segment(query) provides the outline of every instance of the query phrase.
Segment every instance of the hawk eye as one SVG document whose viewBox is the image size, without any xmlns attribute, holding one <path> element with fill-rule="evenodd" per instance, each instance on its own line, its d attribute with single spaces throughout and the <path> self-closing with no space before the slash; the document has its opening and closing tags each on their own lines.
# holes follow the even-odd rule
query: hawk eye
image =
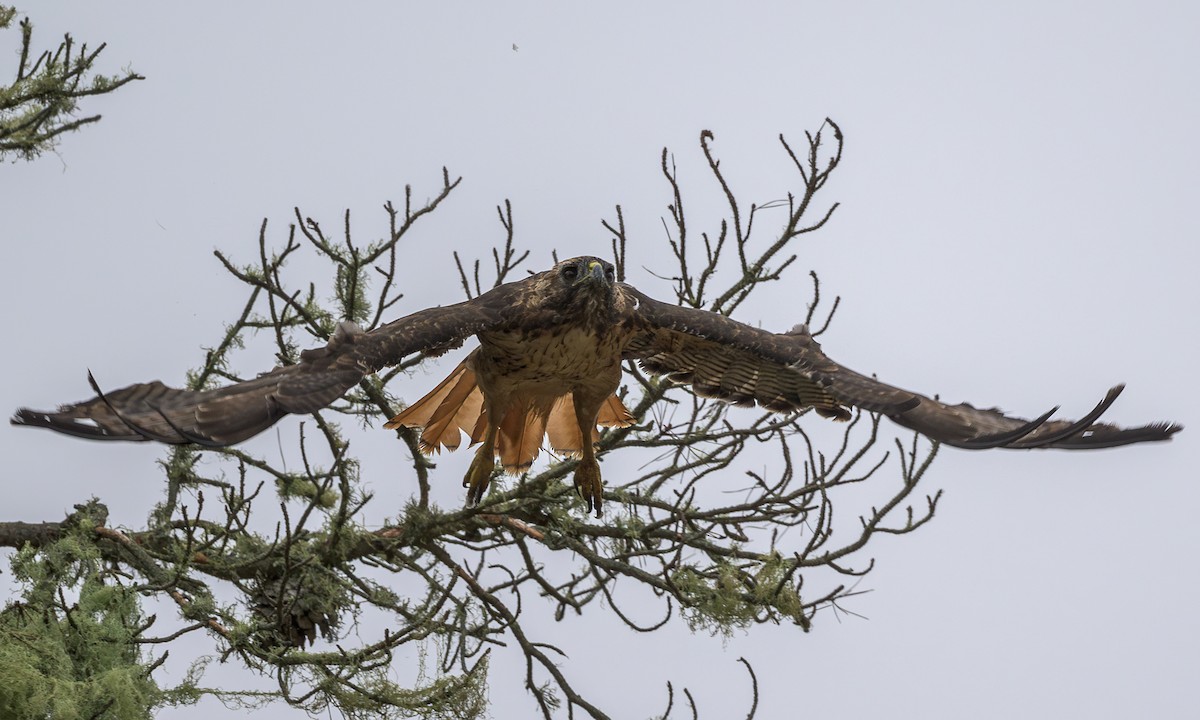
<svg viewBox="0 0 1200 720">
<path fill-rule="evenodd" d="M 563 277 L 569 281 L 575 280 L 579 274 L 579 269 L 577 265 L 572 264 L 564 267 L 561 272 L 562 272 Z"/>
</svg>

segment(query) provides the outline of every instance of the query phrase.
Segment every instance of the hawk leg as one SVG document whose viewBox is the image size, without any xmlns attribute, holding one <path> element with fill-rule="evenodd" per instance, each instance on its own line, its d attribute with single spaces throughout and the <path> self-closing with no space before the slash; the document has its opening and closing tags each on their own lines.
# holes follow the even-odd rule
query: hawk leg
<svg viewBox="0 0 1200 720">
<path fill-rule="evenodd" d="M 484 441 L 479 448 L 464 478 L 463 486 L 468 488 L 467 499 L 468 505 L 477 505 L 481 500 L 489 484 L 495 469 L 495 451 L 496 425 L 489 424 Z"/>
<path fill-rule="evenodd" d="M 601 397 L 599 401 L 593 401 L 589 398 L 580 398 L 581 393 L 575 392 L 575 412 L 582 439 L 581 457 L 574 475 L 574 484 L 584 501 L 589 512 L 594 511 L 597 518 L 601 517 L 603 486 L 599 465 L 595 457 L 593 435 L 600 406 L 607 395 Z"/>
<path fill-rule="evenodd" d="M 580 461 L 574 475 L 574 485 L 585 502 L 589 512 L 594 510 L 597 518 L 601 517 L 601 509 L 603 486 L 599 465 L 589 447 Z"/>
</svg>

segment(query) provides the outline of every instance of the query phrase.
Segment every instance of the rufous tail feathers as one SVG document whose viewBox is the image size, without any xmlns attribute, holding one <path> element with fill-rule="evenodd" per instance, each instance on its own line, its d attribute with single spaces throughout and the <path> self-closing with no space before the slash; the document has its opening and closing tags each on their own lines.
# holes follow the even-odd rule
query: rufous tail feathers
<svg viewBox="0 0 1200 720">
<path fill-rule="evenodd" d="M 478 387 L 475 374 L 464 361 L 429 393 L 409 406 L 385 424 L 385 428 L 409 427 L 422 429 L 419 446 L 424 454 L 438 453 L 443 447 L 452 452 L 459 447 L 462 433 L 466 433 L 473 445 L 483 440 L 488 428 L 482 391 Z M 511 409 L 501 422 L 496 440 L 496 456 L 507 472 L 516 474 L 528 469 L 537 456 L 546 437 L 554 451 L 567 456 L 576 456 L 582 451 L 582 434 L 575 416 L 573 397 L 568 394 L 556 399 L 548 410 L 523 404 Z M 605 427 L 626 427 L 635 420 L 615 393 L 601 405 L 596 424 Z M 599 431 L 592 427 L 593 439 L 598 439 Z"/>
</svg>

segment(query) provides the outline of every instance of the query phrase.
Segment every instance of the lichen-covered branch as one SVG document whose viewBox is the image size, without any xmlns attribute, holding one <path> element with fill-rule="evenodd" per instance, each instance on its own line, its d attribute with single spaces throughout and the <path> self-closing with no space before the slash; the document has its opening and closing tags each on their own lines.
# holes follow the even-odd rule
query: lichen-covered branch
<svg viewBox="0 0 1200 720">
<path fill-rule="evenodd" d="M 804 631 L 850 601 L 855 581 L 874 567 L 865 551 L 876 536 L 913 532 L 933 517 L 940 496 L 916 494 L 938 447 L 917 438 L 906 444 L 881 442 L 879 417 L 859 413 L 839 428 L 805 413 L 781 415 L 730 408 L 628 367 L 622 395 L 638 424 L 603 432 L 597 454 L 608 462 L 605 515 L 591 519 L 568 481 L 576 461 L 558 458 L 517 480 L 500 481 L 476 506 L 437 507 L 431 498 L 430 467 L 410 430 L 397 431 L 410 463 L 373 478 L 339 420 L 376 428 L 419 391 L 399 376 L 426 358 L 414 357 L 363 382 L 335 405 L 302 421 L 296 442 L 300 460 L 290 466 L 245 448 L 174 448 L 163 461 L 166 495 L 144 529 L 111 529 L 100 514 L 43 524 L 0 523 L 0 545 L 21 549 L 22 558 L 48 557 L 67 538 L 120 575 L 116 582 L 129 597 L 166 597 L 177 611 L 176 625 L 153 637 L 143 627 L 128 642 L 151 648 L 185 635 L 207 634 L 217 655 L 273 679 L 272 691 L 246 689 L 245 702 L 273 697 L 314 713 L 332 706 L 344 712 L 410 712 L 432 717 L 479 717 L 489 660 L 518 657 L 525 663 L 525 685 L 543 718 L 579 713 L 603 719 L 606 697 L 585 697 L 572 678 L 569 650 L 540 637 L 527 618 L 609 610 L 636 632 L 652 632 L 680 619 L 693 629 L 721 635 L 766 622 Z M 335 232 L 296 209 L 293 223 L 276 243 L 264 220 L 248 263 L 218 251 L 219 263 L 246 286 L 247 303 L 188 379 L 192 388 L 262 369 L 238 366 L 235 353 L 259 329 L 255 342 L 271 342 L 279 363 L 295 363 L 299 350 L 326 340 L 339 320 L 351 319 L 369 328 L 421 306 L 401 294 L 396 270 L 425 217 L 438 210 L 460 182 L 443 169 L 440 192 L 417 208 L 407 187 L 403 208 L 385 205 L 382 240 L 358 243 L 349 211 Z M 695 178 L 680 178 L 667 149 L 660 158 L 670 197 L 664 221 L 675 266 L 661 271 L 681 303 L 728 314 L 772 282 L 790 277 L 798 288 L 799 240 L 827 223 L 837 206 L 818 197 L 841 157 L 843 139 L 837 125 L 827 120 L 800 153 L 781 136 L 782 151 L 795 164 L 797 188 L 778 203 L 746 203 L 721 169 L 712 132 L 701 133 L 700 146 L 715 193 L 726 202 L 727 217 L 708 231 L 691 227 L 683 203 Z M 509 278 L 529 256 L 519 247 L 512 205 L 500 206 L 501 237 L 489 260 L 454 256 L 464 293 L 472 297 Z M 411 477 L 412 497 L 382 528 L 363 521 L 375 485 Z M 641 228 L 628 227 L 619 205 L 606 227 L 619 275 L 640 264 Z M 312 251 L 330 263 L 328 284 L 289 276 L 288 258 Z M 397 680 L 398 651 L 408 644 L 428 651 L 413 688 Z M 826 328 L 838 305 L 822 302 L 817 275 L 810 273 L 812 293 L 801 320 Z M 172 697 L 213 693 L 228 701 L 230 690 L 203 689 L 194 677 Z M 748 661 L 751 683 L 746 702 L 752 718 L 761 691 Z M 865 483 L 873 499 L 864 508 L 845 498 Z M 786 207 L 786 217 L 769 228 L 767 209 Z"/>
<path fill-rule="evenodd" d="M 86 44 L 78 45 L 68 33 L 56 49 L 35 54 L 32 48 L 33 25 L 27 17 L 20 20 L 21 46 L 14 78 L 7 85 L 0 85 L 0 159 L 12 156 L 28 161 L 55 147 L 61 135 L 100 120 L 100 114 L 79 117 L 79 100 L 85 97 L 110 93 L 132 81 L 145 78 L 129 70 L 110 76 L 95 73 L 95 65 L 106 44 L 90 50 Z M 16 15 L 15 8 L 0 5 L 0 30 L 9 29 Z"/>
</svg>

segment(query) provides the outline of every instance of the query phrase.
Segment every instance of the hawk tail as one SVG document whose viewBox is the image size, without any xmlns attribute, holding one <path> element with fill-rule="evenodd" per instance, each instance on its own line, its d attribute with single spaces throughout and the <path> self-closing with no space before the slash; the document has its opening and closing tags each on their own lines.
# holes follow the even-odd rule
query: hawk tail
<svg viewBox="0 0 1200 720">
<path fill-rule="evenodd" d="M 473 444 L 482 440 L 487 426 L 483 419 L 483 396 L 478 387 L 475 373 L 464 360 L 440 383 L 429 393 L 386 422 L 384 427 L 390 429 L 401 427 L 421 428 L 420 449 L 425 454 L 437 454 L 443 447 L 450 451 L 456 450 L 460 444 L 462 431 L 468 434 Z"/>
<path fill-rule="evenodd" d="M 461 445 L 461 433 L 466 433 L 472 445 L 483 441 L 489 429 L 482 392 L 478 387 L 476 375 L 464 360 L 435 388 L 387 422 L 384 427 L 391 429 L 401 427 L 421 429 L 420 450 L 426 454 L 435 454 L 443 448 L 453 452 Z M 556 452 L 570 457 L 577 456 L 582 450 L 582 434 L 575 416 L 573 397 L 569 393 L 554 400 L 549 409 L 532 404 L 511 410 L 502 420 L 496 437 L 496 457 L 508 473 L 518 474 L 528 469 L 539 453 L 545 439 Z M 596 423 L 600 427 L 626 427 L 635 420 L 620 399 L 614 393 L 601 406 Z M 598 438 L 599 432 L 593 427 L 593 439 Z"/>
</svg>

